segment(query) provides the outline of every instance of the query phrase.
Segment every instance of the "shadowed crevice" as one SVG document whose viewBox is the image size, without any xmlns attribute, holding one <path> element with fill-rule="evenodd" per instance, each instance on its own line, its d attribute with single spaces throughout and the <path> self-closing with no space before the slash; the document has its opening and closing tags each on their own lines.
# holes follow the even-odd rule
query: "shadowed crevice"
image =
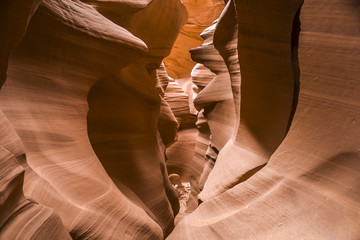
<svg viewBox="0 0 360 240">
<path fill-rule="evenodd" d="M 298 101 L 300 86 L 300 71 L 298 57 L 299 37 L 301 29 L 300 15 L 302 4 L 301 4 L 295 16 L 293 21 L 292 34 L 291 44 L 292 58 L 293 69 L 294 79 L 293 101 L 291 112 L 286 132 L 288 132 L 295 114 Z"/>
</svg>

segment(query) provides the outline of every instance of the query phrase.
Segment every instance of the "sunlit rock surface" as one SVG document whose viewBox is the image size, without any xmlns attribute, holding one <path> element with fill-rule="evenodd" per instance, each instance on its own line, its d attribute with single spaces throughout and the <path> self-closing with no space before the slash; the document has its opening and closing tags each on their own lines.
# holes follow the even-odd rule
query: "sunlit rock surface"
<svg viewBox="0 0 360 240">
<path fill-rule="evenodd" d="M 158 134 L 160 107 L 163 101 L 157 87 L 156 68 L 159 68 L 162 61 L 169 53 L 181 27 L 185 24 L 187 13 L 185 7 L 177 0 L 155 0 L 146 8 L 137 12 L 131 16 L 121 16 L 117 18 L 110 14 L 112 20 L 143 40 L 149 49 L 147 55 L 117 72 L 112 79 L 100 80 L 93 86 L 88 95 L 89 111 L 87 118 L 89 138 L 95 152 L 99 158 L 106 171 L 117 185 L 124 185 L 132 190 L 150 212 L 154 215 L 153 219 L 160 224 L 166 235 L 172 230 L 174 216 L 179 209 L 179 203 L 175 192 L 169 180 L 165 165 L 164 144 L 169 145 L 172 140 L 160 140 L 161 132 Z"/>
<path fill-rule="evenodd" d="M 247 22 L 252 20 L 249 12 L 237 18 L 234 5 L 230 1 L 225 12 L 219 21 L 214 38 L 214 43 L 220 52 L 228 66 L 234 98 L 235 110 L 237 114 L 237 122 L 231 139 L 220 153 L 214 171 L 210 174 L 200 198 L 204 201 L 218 195 L 239 182 L 249 177 L 266 163 L 271 155 L 276 149 L 284 137 L 287 129 L 292 112 L 294 89 L 297 76 L 293 70 L 291 45 L 292 41 L 292 30 L 293 20 L 298 8 L 290 4 L 282 9 L 284 15 L 274 14 L 260 19 L 254 23 L 259 25 L 249 26 L 245 24 L 236 26 L 236 19 Z M 279 39 L 259 38 L 256 31 L 263 32 L 263 28 L 269 29 L 273 27 L 274 31 L 266 32 L 270 37 L 279 35 Z M 240 78 L 238 61 L 240 63 L 241 75 L 241 95 L 240 92 Z M 267 66 L 260 70 L 252 71 L 262 65 Z M 238 45 L 238 55 L 232 48 Z M 244 34 L 240 31 L 243 27 Z"/>
<path fill-rule="evenodd" d="M 174 113 L 174 108 L 171 108 L 168 101 L 164 100 L 166 90 L 169 85 L 169 83 L 175 81 L 168 76 L 163 62 L 157 70 L 156 68 L 156 75 L 158 86 L 157 84 L 157 89 L 160 94 L 161 98 L 160 112 L 159 116 L 158 129 L 163 143 L 167 148 L 176 141 L 178 126 L 179 128 L 179 122 Z"/>
<path fill-rule="evenodd" d="M 359 140 L 359 126 L 358 119 L 360 114 L 359 97 L 359 53 L 359 7 L 358 2 L 309 0 L 295 2 L 279 1 L 265 2 L 264 1 L 234 1 L 236 8 L 236 17 L 238 25 L 238 51 L 241 73 L 240 115 L 236 134 L 222 150 L 201 194 L 204 201 L 197 210 L 180 222 L 168 239 L 358 239 L 360 235 L 359 204 L 360 197 Z M 216 42 L 217 34 L 223 30 L 218 26 L 215 35 L 215 45 L 225 58 L 223 41 Z M 269 161 L 261 170 L 250 172 L 252 176 L 245 181 L 244 169 L 249 170 Z"/>
<path fill-rule="evenodd" d="M 169 76 L 175 79 L 190 78 L 191 71 L 195 64 L 192 60 L 189 51 L 190 49 L 202 45 L 202 39 L 200 34 L 204 29 L 211 25 L 214 20 L 217 19 L 224 7 L 224 0 L 184 0 L 181 2 L 186 6 L 188 13 L 188 20 L 181 30 L 179 35 L 169 56 L 163 61 L 167 69 Z"/>
<path fill-rule="evenodd" d="M 42 239 L 46 238 L 59 239 L 71 239 L 71 238 L 58 215 L 51 208 L 40 205 L 33 200 L 26 198 L 23 193 L 24 174 L 25 170 L 21 164 L 25 164 L 26 158 L 23 146 L 20 139 L 6 116 L 0 110 L 0 211 L 0 239 Z M 41 1 L 2 1 L 0 5 L 0 42 L 1 46 L 0 59 L 0 89 L 6 79 L 6 74 L 8 63 L 8 59 L 19 43 L 26 31 L 29 20 Z M 17 15 L 13 14 L 20 10 Z"/>
<path fill-rule="evenodd" d="M 8 62 L 7 79 L 2 86 L 0 97 L 1 109 L 14 127 L 22 142 L 26 153 L 24 191 L 25 195 L 50 208 L 38 207 L 46 215 L 39 220 L 49 222 L 44 232 L 56 231 L 60 234 L 65 229 L 75 239 L 161 239 L 172 230 L 174 214 L 178 209 L 177 196 L 168 179 L 165 166 L 163 144 L 157 131 L 157 122 L 160 105 L 160 95 L 156 88 L 155 68 L 170 51 L 177 34 L 186 19 L 186 10 L 179 1 L 153 1 L 152 9 L 146 8 L 142 14 L 126 16 L 131 19 L 131 24 L 126 24 L 127 18 L 123 19 L 126 29 L 109 20 L 88 5 L 77 1 L 50 1 L 43 1 L 32 17 L 23 40 Z M 141 40 L 128 31 L 136 32 L 136 28 L 148 19 L 158 22 L 165 18 L 169 21 L 169 16 L 174 16 L 170 22 L 173 34 L 166 38 L 161 35 L 168 27 L 161 28 L 152 23 L 160 33 L 156 34 L 149 28 L 150 34 L 142 31 Z M 31 231 L 42 230 L 36 220 L 28 222 L 28 237 L 32 237 Z M 29 220 L 36 209 L 20 215 L 14 210 L 12 216 Z M 16 239 L 16 227 L 1 235 Z M 120 3 L 140 11 L 146 4 L 135 6 L 124 1 Z M 122 127 L 133 132 L 132 139 L 122 131 Z M 100 7 L 105 13 L 108 8 L 103 1 Z M 119 152 L 124 153 L 125 162 L 118 158 Z M 127 172 L 113 171 L 114 166 Z M 111 148 L 102 148 L 101 141 Z M 119 106 L 124 106 L 125 112 L 120 111 Z M 130 103 L 123 102 L 119 105 L 121 98 Z M 13 29 L 4 29 L 4 34 Z M 154 14 L 158 19 L 150 18 Z M 111 118 L 106 116 L 112 112 Z M 119 16 L 125 13 L 117 12 Z"/>
<path fill-rule="evenodd" d="M 208 141 L 205 152 L 199 153 L 195 153 L 194 157 L 201 154 L 206 160 L 202 175 L 199 180 L 199 187 L 202 189 L 206 180 L 216 161 L 218 153 L 224 146 L 233 134 L 235 119 L 235 110 L 233 94 L 231 88 L 230 74 L 224 61 L 220 54 L 214 47 L 213 41 L 215 29 L 218 23 L 217 19 L 213 25 L 205 29 L 201 35 L 204 40 L 204 44 L 202 46 L 195 48 L 190 51 L 193 60 L 199 62 L 194 68 L 192 72 L 192 81 L 198 88 L 198 94 L 194 100 L 194 104 L 197 109 L 201 111 L 198 117 L 198 121 L 205 120 L 208 126 L 209 133 L 208 137 Z M 197 140 L 198 144 L 205 141 L 206 137 L 203 133 L 203 130 L 199 129 L 199 135 Z M 236 53 L 236 45 L 232 45 L 230 49 Z M 238 59 L 234 58 L 234 65 L 238 64 Z M 237 74 L 239 74 L 239 68 L 237 67 Z M 200 124 L 197 128 L 201 128 Z M 206 68 L 208 72 L 205 72 Z"/>
<path fill-rule="evenodd" d="M 199 46 L 203 43 L 203 38 L 199 35 L 203 30 L 211 25 L 213 21 L 218 18 L 225 4 L 222 0 L 210 1 L 182 1 L 187 9 L 189 18 L 184 26 L 175 42 L 169 57 L 165 58 L 164 62 L 167 72 L 175 81 L 172 87 L 179 86 L 182 88 L 177 91 L 187 94 L 174 98 L 171 102 L 175 111 L 175 116 L 179 109 L 186 109 L 188 112 L 185 119 L 181 119 L 180 127 L 178 133 L 177 141 L 167 149 L 168 167 L 169 173 L 178 173 L 183 182 L 190 182 L 192 190 L 190 196 L 186 212 L 191 212 L 197 207 L 198 203 L 197 195 L 199 192 L 198 181 L 202 172 L 205 161 L 205 153 L 208 143 L 203 144 L 204 140 L 199 141 L 198 136 L 199 134 L 195 126 L 199 112 L 195 107 L 193 103 L 198 91 L 197 87 L 194 83 L 203 81 L 208 77 L 197 74 L 197 80 L 192 79 L 193 68 L 196 63 L 192 60 L 189 50 Z M 208 139 L 209 133 L 205 133 L 204 137 Z M 175 96 L 169 91 L 168 96 Z M 215 75 L 209 71 L 205 74 Z M 188 102 L 185 102 L 186 98 Z"/>
<path fill-rule="evenodd" d="M 0 189 L 1 198 L 0 205 L 0 239 L 43 239 L 47 238 L 56 239 L 72 239 L 64 226 L 59 216 L 51 208 L 40 205 L 33 200 L 25 198 L 22 190 L 25 170 L 21 165 L 26 159 L 23 147 L 19 138 L 9 122 L 2 112 L 0 112 Z"/>
<path fill-rule="evenodd" d="M 21 0 L 1 0 L 0 8 L 0 239 L 277 239 L 343 239 L 358 240 L 360 236 L 360 128 L 359 124 L 360 6 L 357 1 L 333 0 L 258 1 L 242 0 L 181 1 L 177 0 Z"/>
</svg>

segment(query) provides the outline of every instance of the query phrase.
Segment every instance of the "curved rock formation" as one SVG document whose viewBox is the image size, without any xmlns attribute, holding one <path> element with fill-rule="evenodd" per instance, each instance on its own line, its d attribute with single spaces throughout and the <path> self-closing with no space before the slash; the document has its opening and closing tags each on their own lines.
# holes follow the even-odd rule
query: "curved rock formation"
<svg viewBox="0 0 360 240">
<path fill-rule="evenodd" d="M 174 80 L 168 76 L 163 62 L 157 70 L 156 68 L 156 77 L 158 81 L 158 85 L 157 88 L 160 94 L 161 98 L 160 114 L 159 116 L 158 129 L 161 136 L 162 141 L 167 148 L 176 141 L 178 126 L 179 128 L 179 123 L 173 111 L 174 111 L 169 104 L 164 98 L 165 96 L 165 92 L 169 83 Z"/>
<path fill-rule="evenodd" d="M 1 111 L 0 114 L 0 191 L 1 200 L 0 203 L 0 239 L 43 239 L 47 238 L 58 239 L 71 239 L 60 218 L 52 209 L 38 204 L 33 200 L 25 198 L 22 190 L 25 170 L 20 164 L 26 161 L 23 147 L 20 139 L 7 119 Z"/>
<path fill-rule="evenodd" d="M 167 149 L 168 160 L 167 165 L 170 173 L 175 173 L 179 174 L 183 182 L 190 182 L 192 189 L 189 205 L 186 211 L 191 211 L 195 209 L 197 205 L 197 195 L 198 191 L 197 182 L 202 171 L 203 161 L 203 154 L 198 152 L 204 147 L 197 139 L 198 132 L 195 128 L 196 116 L 198 113 L 194 106 L 193 101 L 196 95 L 193 83 L 190 78 L 191 76 L 191 70 L 196 63 L 192 61 L 189 50 L 202 44 L 203 39 L 200 37 L 200 33 L 206 28 L 211 25 L 213 21 L 219 16 L 224 6 L 224 1 L 220 0 L 204 1 L 187 1 L 183 1 L 188 11 L 189 17 L 187 22 L 181 30 L 169 56 L 164 61 L 168 74 L 176 80 L 173 86 L 181 85 L 182 90 L 178 89 L 178 95 L 182 92 L 186 93 L 179 98 L 169 91 L 168 96 L 172 95 L 171 100 L 175 114 L 182 109 L 190 112 L 182 118 L 179 131 L 177 141 Z M 188 103 L 184 102 L 187 97 Z"/>
<path fill-rule="evenodd" d="M 159 149 L 157 155 L 150 153 L 159 169 L 156 173 L 147 172 L 148 181 L 140 182 L 148 191 L 139 196 L 133 187 L 111 176 L 115 186 L 104 170 L 93 150 L 88 138 L 86 118 L 88 109 L 87 94 L 95 82 L 109 81 L 116 85 L 119 81 L 113 81 L 111 75 L 117 73 L 116 79 L 127 77 L 125 68 L 121 73 L 119 70 L 135 60 L 146 55 L 149 48 L 151 58 L 161 59 L 169 53 L 176 34 L 165 40 L 169 45 L 154 46 L 149 43 L 150 48 L 141 40 L 123 28 L 110 21 L 88 5 L 77 1 L 48 1 L 43 1 L 31 20 L 26 34 L 20 45 L 9 60 L 8 79 L 2 87 L 0 98 L 1 108 L 14 127 L 22 140 L 27 158 L 24 192 L 36 201 L 55 210 L 61 218 L 66 228 L 74 239 L 96 238 L 101 239 L 114 239 L 134 238 L 158 239 L 163 237 L 163 232 L 171 230 L 172 216 L 171 208 L 163 208 L 159 203 L 172 196 L 174 205 L 178 204 L 175 193 L 168 179 L 164 162 L 160 167 L 163 157 Z M 150 109 L 153 123 L 150 127 L 153 131 L 149 143 L 159 145 L 156 132 L 158 110 L 153 105 Z M 155 89 L 148 72 L 153 65 L 145 65 L 144 72 L 136 72 L 146 79 L 143 83 Z M 156 193 L 151 192 L 154 178 L 157 182 L 157 189 L 166 195 L 159 198 Z M 183 13 L 176 16 L 178 26 L 181 26 L 185 15 Z M 167 5 L 172 4 L 183 8 L 177 1 L 168 1 Z M 132 73 L 139 70 L 130 66 L 126 68 Z M 141 198 L 145 195 L 149 197 L 155 196 L 155 200 Z M 158 92 L 152 94 L 156 99 L 160 99 Z M 164 13 L 172 14 L 170 6 Z M 101 159 L 107 171 L 106 159 Z M 142 101 L 137 96 L 133 101 Z M 30 228 L 35 230 L 36 222 Z M 111 90 L 106 95 L 111 98 Z M 131 90 L 124 93 L 132 95 Z M 142 172 L 140 177 L 147 177 Z M 9 236 L 17 234 L 12 231 Z M 154 39 L 155 44 L 160 39 Z M 112 90 L 119 89 L 112 86 Z"/>
<path fill-rule="evenodd" d="M 194 100 L 195 107 L 199 110 L 203 109 L 200 118 L 205 117 L 209 128 L 209 137 L 206 151 L 202 154 L 207 160 L 203 173 L 199 181 L 199 187 L 202 189 L 207 178 L 215 163 L 218 152 L 222 149 L 233 133 L 235 120 L 235 108 L 229 72 L 222 58 L 219 53 L 214 47 L 213 41 L 215 29 L 219 20 L 217 20 L 201 34 L 204 40 L 203 45 L 190 51 L 193 59 L 202 64 L 197 64 L 192 71 L 192 81 L 196 84 L 199 89 L 199 93 Z M 204 73 L 204 68 L 207 68 L 210 73 Z M 199 138 L 203 137 L 203 133 L 199 133 Z M 200 142 L 204 142 L 204 139 L 199 139 Z M 230 50 L 236 50 L 235 46 Z M 237 75 L 239 72 L 239 68 L 237 68 Z M 238 64 L 237 60 L 234 64 Z"/>
<path fill-rule="evenodd" d="M 142 39 L 148 45 L 148 53 L 145 57 L 138 60 L 135 64 L 131 64 L 120 71 L 115 75 L 113 80 L 103 80 L 96 83 L 92 88 L 88 97 L 89 106 L 88 121 L 88 128 L 89 138 L 96 153 L 106 170 L 115 183 L 119 182 L 130 188 L 141 200 L 154 216 L 154 220 L 159 223 L 167 234 L 172 230 L 174 215 L 178 210 L 177 196 L 168 179 L 165 164 L 162 147 L 160 146 L 157 133 L 159 112 L 161 101 L 157 87 L 156 68 L 159 68 L 163 58 L 169 54 L 172 46 L 181 27 L 185 23 L 186 15 L 186 10 L 179 0 L 155 0 L 146 8 L 136 13 L 132 16 L 113 18 L 114 22 L 125 27 L 134 34 Z"/>
<path fill-rule="evenodd" d="M 140 37 L 148 45 L 148 54 L 143 58 L 139 59 L 136 64 L 131 64 L 120 71 L 111 79 L 105 79 L 98 82 L 91 89 L 88 97 L 89 107 L 89 112 L 87 117 L 89 138 L 96 153 L 108 174 L 118 186 L 124 185 L 132 190 L 150 212 L 156 222 L 160 224 L 166 235 L 172 230 L 174 215 L 178 210 L 177 196 L 168 179 L 162 147 L 160 146 L 157 132 L 158 126 L 158 119 L 161 101 L 157 87 L 157 82 L 155 69 L 159 67 L 163 58 L 169 54 L 172 46 L 181 27 L 185 23 L 186 9 L 178 0 L 155 0 L 151 5 L 131 16 L 112 18 L 114 22 L 125 27 L 134 34 Z"/>
<path fill-rule="evenodd" d="M 202 39 L 199 34 L 206 28 L 211 25 L 214 20 L 217 19 L 224 7 L 224 0 L 182 0 L 183 4 L 186 6 L 189 15 L 186 23 L 181 30 L 179 36 L 175 42 L 170 54 L 164 61 L 167 70 L 170 77 L 177 79 L 190 78 L 191 71 L 195 64 L 191 59 L 189 49 L 202 45 Z"/>
<path fill-rule="evenodd" d="M 238 26 L 238 46 L 241 75 L 241 97 L 238 133 L 221 152 L 205 186 L 202 197 L 204 201 L 195 212 L 183 219 L 167 239 L 357 239 L 359 235 L 360 170 L 357 166 L 359 158 L 359 128 L 357 119 L 360 112 L 358 94 L 358 74 L 355 69 L 359 68 L 359 34 L 354 30 L 359 28 L 359 9 L 357 3 L 337 0 L 324 2 L 320 0 L 305 0 L 301 9 L 302 1 L 294 2 L 279 1 L 266 3 L 262 1 L 234 1 Z M 241 169 L 250 169 L 248 161 L 260 154 L 271 157 L 268 164 L 244 182 Z M 224 41 L 217 41 L 215 36 L 215 44 L 224 57 L 223 47 Z M 297 101 L 297 87 L 296 78 L 299 78 L 300 84 Z M 221 25 L 216 31 L 221 33 Z M 294 117 L 292 114 L 297 103 Z M 273 114 L 267 114 L 271 108 Z M 289 125 L 289 130 L 283 140 Z M 343 21 L 336 21 L 343 17 Z"/>
<path fill-rule="evenodd" d="M 0 239 L 277 239 L 341 239 L 358 240 L 360 236 L 360 140 L 359 68 L 360 60 L 360 4 L 353 0 L 285 0 L 265 1 L 251 0 L 208 1 L 174 0 L 1 0 L 0 8 Z M 226 6 L 219 19 L 215 21 L 225 2 Z"/>
<path fill-rule="evenodd" d="M 33 15 L 41 1 L 42 0 L 28 0 L 24 1 L 16 0 L 13 1 L 5 0 L 0 3 L 0 42 L 2 50 L 0 54 L 0 88 L 6 80 L 6 73 L 8 65 L 8 61 L 11 53 L 14 51 L 26 32 L 28 24 L 32 15 Z M 16 17 L 14 14 L 16 11 Z"/>
<path fill-rule="evenodd" d="M 226 145 L 224 149 L 220 154 L 214 172 L 210 174 L 208 181 L 199 197 L 204 201 L 212 198 L 250 177 L 266 163 L 271 155 L 279 145 L 286 133 L 293 105 L 294 84 L 297 80 L 293 68 L 291 47 L 292 39 L 292 23 L 299 5 L 284 6 L 282 15 L 275 13 L 271 16 L 260 18 L 250 26 L 246 24 L 237 26 L 235 9 L 234 4 L 230 1 L 218 24 L 214 39 L 214 43 L 224 58 L 229 70 L 234 99 L 237 120 L 232 139 Z M 243 16 L 239 17 L 237 21 L 251 22 L 250 13 L 245 12 Z M 241 78 L 246 80 L 241 82 L 241 97 L 240 93 L 240 78 L 238 60 L 241 66 Z M 270 36 L 262 38 L 258 37 L 260 33 Z M 262 71 L 256 70 L 262 65 L 266 66 Z M 244 35 L 241 39 L 242 32 L 236 33 L 244 28 Z M 275 39 L 272 35 L 279 35 L 279 39 Z M 238 46 L 238 55 L 235 47 Z M 277 79 L 272 81 L 267 79 Z M 275 21 L 281 21 L 281 24 Z M 265 32 L 264 28 L 269 30 Z"/>
<path fill-rule="evenodd" d="M 0 239 L 39 239 L 47 237 L 54 239 L 71 239 L 59 217 L 52 209 L 38 204 L 34 201 L 26 198 L 23 193 L 24 169 L 21 165 L 26 159 L 23 146 L 20 139 L 4 114 L 0 110 L 0 194 L 1 198 L 0 203 Z M 29 21 L 41 1 L 2 1 L 0 4 L 0 43 L 2 47 L 0 55 L 0 89 L 5 81 L 8 64 L 8 59 L 19 43 L 26 31 Z M 18 15 L 14 17 L 13 13 L 19 11 Z"/>
</svg>

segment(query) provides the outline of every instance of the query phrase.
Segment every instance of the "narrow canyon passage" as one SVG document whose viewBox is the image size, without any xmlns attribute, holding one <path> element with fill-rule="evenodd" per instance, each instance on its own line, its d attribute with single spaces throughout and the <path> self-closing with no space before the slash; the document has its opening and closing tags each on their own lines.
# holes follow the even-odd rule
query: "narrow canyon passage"
<svg viewBox="0 0 360 240">
<path fill-rule="evenodd" d="M 203 240 L 232 239 L 316 240 L 323 239 L 356 240 L 360 239 L 360 55 L 360 2 L 356 0 L 125 0 L 1 0 L 0 5 L 0 240 L 47 239 L 138 239 Z"/>
</svg>

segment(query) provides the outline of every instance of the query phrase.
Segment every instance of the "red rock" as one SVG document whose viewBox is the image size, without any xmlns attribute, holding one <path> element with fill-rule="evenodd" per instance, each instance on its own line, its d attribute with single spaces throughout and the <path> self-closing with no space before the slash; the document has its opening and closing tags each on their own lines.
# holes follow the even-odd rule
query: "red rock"
<svg viewBox="0 0 360 240">
<path fill-rule="evenodd" d="M 355 1 L 332 0 L 264 1 L 251 0 L 207 1 L 152 0 L 42 0 L 1 0 L 0 8 L 0 239 L 281 239 L 359 239 L 360 213 L 359 123 L 360 107 L 359 87 L 360 39 L 359 4 Z M 227 6 L 216 21 L 225 2 Z"/>
</svg>

